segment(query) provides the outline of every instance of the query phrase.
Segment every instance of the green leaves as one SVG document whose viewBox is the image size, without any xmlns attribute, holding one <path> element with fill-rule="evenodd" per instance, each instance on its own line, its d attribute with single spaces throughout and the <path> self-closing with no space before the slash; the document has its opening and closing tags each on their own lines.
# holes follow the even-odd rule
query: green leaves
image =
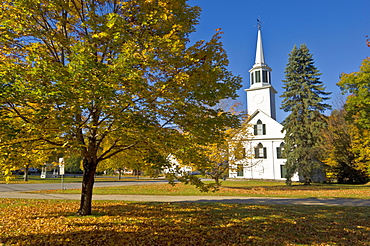
<svg viewBox="0 0 370 246">
<path fill-rule="evenodd" d="M 286 67 L 285 74 L 284 87 L 285 91 L 281 97 L 284 97 L 281 108 L 286 112 L 290 112 L 290 114 L 282 123 L 286 135 L 284 139 L 285 144 L 284 153 L 287 159 L 286 165 L 288 174 L 287 182 L 288 184 L 293 174 L 297 172 L 308 184 L 314 177 L 314 173 L 322 169 L 320 161 L 320 152 L 321 130 L 325 128 L 326 122 L 322 113 L 326 110 L 332 107 L 324 102 L 330 93 L 325 92 L 323 84 L 319 79 L 320 74 L 315 66 L 312 57 L 306 45 L 301 45 L 300 48 L 294 47 L 292 51 L 289 55 L 289 62 Z"/>
<path fill-rule="evenodd" d="M 338 82 L 338 86 L 341 88 L 343 93 L 347 93 L 351 94 L 347 97 L 346 105 L 345 108 L 354 123 L 358 124 L 360 128 L 365 128 L 370 129 L 370 93 L 369 89 L 370 85 L 370 59 L 364 59 L 359 72 L 355 72 L 350 74 L 342 74 L 340 82 Z"/>
<path fill-rule="evenodd" d="M 338 83 L 343 93 L 349 93 L 346 100 L 345 109 L 347 113 L 347 120 L 349 124 L 353 125 L 353 129 L 352 133 L 353 139 L 351 152 L 355 155 L 355 165 L 361 170 L 366 170 L 369 174 L 369 167 L 370 153 L 369 149 L 370 137 L 370 90 L 369 92 L 370 84 L 370 58 L 364 59 L 359 72 L 355 72 L 350 74 L 342 74 L 341 79 Z"/>
<path fill-rule="evenodd" d="M 27 125 L 16 138 L 18 142 L 32 142 L 47 149 L 58 147 L 68 155 L 81 152 L 86 168 L 94 172 L 99 162 L 122 152 L 150 143 L 162 154 L 176 151 L 181 143 L 188 146 L 201 142 L 214 142 L 225 128 L 237 125 L 237 119 L 228 114 L 219 114 L 219 109 L 214 107 L 221 99 L 236 98 L 236 90 L 241 87 L 241 79 L 231 74 L 227 69 L 228 61 L 219 39 L 221 33 L 216 33 L 210 41 L 196 43 L 190 47 L 188 38 L 198 20 L 200 8 L 188 6 L 185 0 L 165 0 L 153 1 L 143 0 L 121 1 L 36 1 L 15 0 L 3 2 L 0 25 L 4 34 L 0 39 L 0 76 L 7 93 L 1 92 L 1 110 L 16 121 Z M 185 132 L 193 138 L 185 138 L 178 132 Z M 157 139 L 158 134 L 167 138 Z"/>
</svg>

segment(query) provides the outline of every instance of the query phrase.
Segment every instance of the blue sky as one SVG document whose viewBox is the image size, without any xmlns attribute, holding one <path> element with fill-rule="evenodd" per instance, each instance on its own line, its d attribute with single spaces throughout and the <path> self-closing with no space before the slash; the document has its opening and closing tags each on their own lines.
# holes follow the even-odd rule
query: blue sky
<svg viewBox="0 0 370 246">
<path fill-rule="evenodd" d="M 342 98 L 340 90 L 336 85 L 341 73 L 351 73 L 359 70 L 362 60 L 370 55 L 370 48 L 365 45 L 366 35 L 370 35 L 370 0 L 279 0 L 189 0 L 189 5 L 202 7 L 200 22 L 195 33 L 191 34 L 191 41 L 202 40 L 209 40 L 217 28 L 221 28 L 223 32 L 222 41 L 230 62 L 229 69 L 236 75 L 240 75 L 243 79 L 243 89 L 239 91 L 239 100 L 246 107 L 246 96 L 244 91 L 249 85 L 249 75 L 248 71 L 254 63 L 257 34 L 256 20 L 259 15 L 263 23 L 262 34 L 265 57 L 265 61 L 272 69 L 272 84 L 278 92 L 276 97 L 277 109 L 277 119 L 280 123 L 288 114 L 279 109 L 282 100 L 279 96 L 284 92 L 282 88 L 285 68 L 288 60 L 288 56 L 294 45 L 306 44 L 313 56 L 315 64 L 322 74 L 321 79 L 326 87 L 326 91 L 332 92 L 330 103 L 334 104 Z"/>
</svg>

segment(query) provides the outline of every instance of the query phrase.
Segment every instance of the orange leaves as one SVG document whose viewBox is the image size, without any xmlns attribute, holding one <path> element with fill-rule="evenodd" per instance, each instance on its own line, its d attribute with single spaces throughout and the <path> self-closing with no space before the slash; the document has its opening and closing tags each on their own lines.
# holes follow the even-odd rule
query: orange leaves
<svg viewBox="0 0 370 246">
<path fill-rule="evenodd" d="M 225 204 L 164 203 L 133 203 L 98 201 L 93 205 L 98 208 L 94 216 L 78 217 L 74 216 L 72 212 L 78 207 L 78 201 L 48 201 L 5 199 L 0 202 L 0 244 L 11 245 L 122 245 L 298 245 L 368 245 L 370 241 L 369 229 L 370 225 L 370 207 L 326 207 L 304 206 L 272 206 Z"/>
</svg>

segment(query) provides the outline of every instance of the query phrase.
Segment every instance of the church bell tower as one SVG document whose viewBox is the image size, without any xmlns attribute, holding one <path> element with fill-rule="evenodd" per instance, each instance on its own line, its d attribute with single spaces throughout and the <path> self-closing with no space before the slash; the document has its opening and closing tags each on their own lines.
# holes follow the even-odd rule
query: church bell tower
<svg viewBox="0 0 370 246">
<path fill-rule="evenodd" d="M 277 92 L 271 84 L 271 73 L 272 69 L 265 63 L 263 47 L 262 42 L 261 27 L 261 23 L 259 21 L 258 26 L 258 30 L 256 52 L 255 63 L 249 71 L 250 75 L 250 85 L 249 89 L 245 89 L 247 96 L 247 100 L 248 114 L 250 115 L 254 113 L 258 109 L 262 111 L 268 115 L 272 118 L 276 120 L 275 95 Z"/>
</svg>

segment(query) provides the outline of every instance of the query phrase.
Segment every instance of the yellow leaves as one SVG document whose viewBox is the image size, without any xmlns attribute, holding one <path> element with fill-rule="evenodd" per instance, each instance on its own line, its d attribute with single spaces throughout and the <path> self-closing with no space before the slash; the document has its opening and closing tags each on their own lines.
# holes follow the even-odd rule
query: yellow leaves
<svg viewBox="0 0 370 246">
<path fill-rule="evenodd" d="M 207 245 L 334 245 L 358 245 L 359 241 L 363 245 L 368 245 L 370 241 L 369 229 L 370 225 L 370 207 L 327 207 L 305 206 L 270 206 L 234 204 L 156 203 L 134 203 L 98 201 L 94 203 L 96 214 L 92 216 L 80 217 L 74 216 L 73 211 L 78 208 L 78 201 L 46 201 L 11 199 L 3 199 L 0 203 L 0 243 L 7 245 L 35 245 L 42 244 L 63 245 L 67 244 L 78 245 Z"/>
<path fill-rule="evenodd" d="M 94 38 L 104 38 L 109 36 L 109 34 L 105 32 L 102 32 L 94 34 L 91 36 Z"/>
<path fill-rule="evenodd" d="M 112 28 L 115 24 L 117 19 L 117 15 L 112 13 L 109 13 L 108 16 L 108 21 L 106 25 L 108 28 Z"/>
</svg>

